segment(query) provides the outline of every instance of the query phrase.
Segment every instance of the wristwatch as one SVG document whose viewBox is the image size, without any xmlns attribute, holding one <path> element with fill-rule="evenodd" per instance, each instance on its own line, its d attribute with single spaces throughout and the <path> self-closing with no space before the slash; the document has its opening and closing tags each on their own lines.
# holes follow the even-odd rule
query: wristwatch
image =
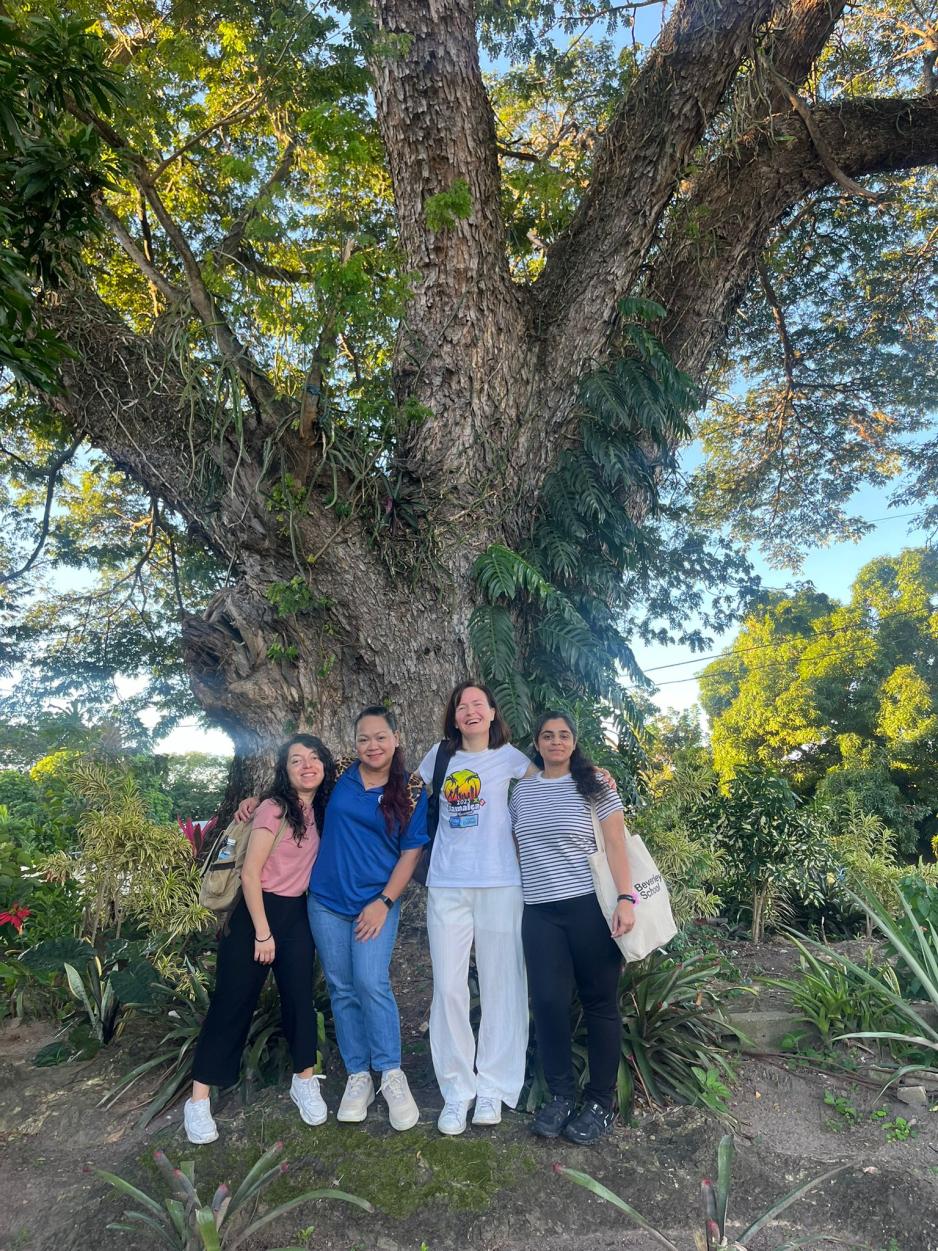
<svg viewBox="0 0 938 1251">
<path fill-rule="evenodd" d="M 384 903 L 388 910 L 392 909 L 395 901 L 391 899 L 388 895 L 382 893 L 378 897 L 379 900 Z"/>
</svg>

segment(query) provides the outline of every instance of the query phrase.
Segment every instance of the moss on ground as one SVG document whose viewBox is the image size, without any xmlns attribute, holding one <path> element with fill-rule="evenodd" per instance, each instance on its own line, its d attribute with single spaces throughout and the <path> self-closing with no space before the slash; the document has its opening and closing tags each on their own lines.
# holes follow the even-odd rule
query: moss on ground
<svg viewBox="0 0 938 1251">
<path fill-rule="evenodd" d="M 278 1139 L 284 1142 L 283 1160 L 289 1164 L 287 1171 L 262 1194 L 264 1206 L 275 1205 L 309 1189 L 338 1189 L 368 1200 L 382 1213 L 401 1220 L 432 1203 L 457 1211 L 486 1210 L 497 1192 L 517 1183 L 536 1166 L 530 1149 L 497 1132 L 483 1137 L 444 1138 L 433 1128 L 421 1125 L 399 1135 L 385 1125 L 347 1126 L 331 1120 L 315 1129 L 302 1126 L 293 1116 L 255 1108 L 240 1121 L 229 1125 L 218 1142 L 195 1150 L 176 1133 L 159 1144 L 174 1164 L 194 1158 L 196 1188 L 206 1201 L 221 1181 L 236 1186 L 258 1157 Z M 152 1185 L 143 1187 L 161 1197 L 163 1183 L 148 1151 L 140 1161 Z"/>
</svg>

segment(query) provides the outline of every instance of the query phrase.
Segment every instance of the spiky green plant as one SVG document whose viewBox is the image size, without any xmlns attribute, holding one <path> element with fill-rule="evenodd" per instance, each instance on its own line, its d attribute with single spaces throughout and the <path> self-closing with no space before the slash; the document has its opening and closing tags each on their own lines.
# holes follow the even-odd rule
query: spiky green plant
<svg viewBox="0 0 938 1251">
<path fill-rule="evenodd" d="M 626 965 L 620 985 L 619 1009 L 623 1021 L 622 1056 L 637 1086 L 651 1103 L 663 1104 L 675 1100 L 688 1103 L 700 1102 L 701 1084 L 693 1069 L 713 1070 L 731 1080 L 733 1075 L 726 1053 L 727 1036 L 737 1033 L 720 1014 L 718 994 L 714 984 L 720 969 L 719 960 L 701 953 L 678 962 L 657 951 L 639 966 Z"/>
<path fill-rule="evenodd" d="M 716 1251 L 721 1248 L 731 1251 L 748 1251 L 753 1239 L 783 1212 L 814 1188 L 852 1166 L 848 1164 L 839 1165 L 791 1191 L 774 1203 L 742 1232 L 737 1239 L 731 1241 L 726 1232 L 728 1206 L 735 1146 L 731 1135 L 723 1135 L 718 1148 L 716 1185 L 708 1178 L 702 1180 L 700 1190 L 701 1209 L 699 1226 L 693 1230 L 695 1251 Z M 555 1163 L 553 1169 L 557 1174 L 574 1182 L 621 1210 L 659 1245 L 671 1251 L 682 1251 L 673 1241 L 653 1225 L 625 1200 L 587 1174 Z M 799 1244 L 787 1239 L 774 1250 L 783 1251 Z M 815 1237 L 812 1242 L 823 1241 L 822 1237 Z"/>
<path fill-rule="evenodd" d="M 903 891 L 900 887 L 897 891 L 900 905 L 908 923 L 903 932 L 881 904 L 870 896 L 862 896 L 850 892 L 850 897 L 888 941 L 895 954 L 898 965 L 903 967 L 919 986 L 924 999 L 938 1009 L 938 933 L 930 918 L 922 922 L 917 919 Z M 900 1065 L 887 1085 L 892 1084 L 906 1074 L 933 1067 L 938 1057 L 938 1030 L 897 990 L 886 987 L 882 993 L 895 1010 L 901 1025 L 897 1028 L 856 1031 L 840 1035 L 841 1039 L 857 1038 L 914 1046 L 929 1054 L 923 1061 Z M 838 951 L 831 951 L 831 957 L 863 983 L 879 987 L 881 983 L 876 976 Z"/>
<path fill-rule="evenodd" d="M 219 1185 L 209 1203 L 204 1203 L 195 1188 L 194 1165 L 190 1160 L 175 1168 L 161 1150 L 153 1152 L 153 1159 L 169 1187 L 170 1195 L 161 1201 L 113 1173 L 96 1168 L 95 1173 L 122 1194 L 133 1200 L 138 1206 L 124 1212 L 124 1222 L 113 1222 L 107 1227 L 148 1239 L 150 1244 L 178 1251 L 235 1251 L 265 1227 L 300 1205 L 322 1199 L 341 1200 L 370 1212 L 375 1209 L 366 1200 L 335 1189 L 310 1190 L 276 1206 L 254 1220 L 247 1215 L 246 1205 L 288 1170 L 286 1161 L 274 1163 L 283 1150 L 283 1142 L 277 1142 L 259 1158 L 234 1190 L 226 1184 Z"/>
</svg>

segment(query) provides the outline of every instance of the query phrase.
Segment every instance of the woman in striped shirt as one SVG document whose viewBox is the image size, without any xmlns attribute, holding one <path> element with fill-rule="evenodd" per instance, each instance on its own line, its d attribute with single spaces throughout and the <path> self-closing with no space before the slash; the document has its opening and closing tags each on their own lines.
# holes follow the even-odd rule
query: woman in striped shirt
<svg viewBox="0 0 938 1251">
<path fill-rule="evenodd" d="M 522 938 L 539 1052 L 552 1099 L 536 1115 L 532 1132 L 549 1139 L 560 1134 L 577 1144 L 593 1143 L 611 1130 L 614 1120 L 613 1100 L 619 1060 L 621 1027 L 616 996 L 622 956 L 613 939 L 633 929 L 634 915 L 621 800 L 597 775 L 594 766 L 578 747 L 576 725 L 565 712 L 550 711 L 540 717 L 534 735 L 536 773 L 517 782 L 509 803 L 519 852 L 523 897 Z M 588 856 L 597 849 L 590 808 L 594 806 L 602 827 L 608 860 L 620 897 L 610 926 L 601 910 L 595 894 Z M 590 1076 L 581 1110 L 576 1114 L 569 1011 L 575 986 L 586 1020 Z"/>
</svg>

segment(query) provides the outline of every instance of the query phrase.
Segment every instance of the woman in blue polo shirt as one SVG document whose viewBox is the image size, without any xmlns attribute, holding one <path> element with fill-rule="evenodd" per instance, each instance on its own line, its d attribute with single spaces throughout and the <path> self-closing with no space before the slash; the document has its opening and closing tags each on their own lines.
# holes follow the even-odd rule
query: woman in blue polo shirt
<svg viewBox="0 0 938 1251">
<path fill-rule="evenodd" d="M 427 836 L 426 794 L 413 807 L 394 714 L 382 706 L 364 708 L 355 721 L 357 761 L 337 781 L 327 806 L 319 853 L 311 876 L 308 903 L 309 919 L 330 995 L 338 1043 L 348 1078 L 336 1119 L 349 1122 L 364 1120 L 375 1095 L 372 1070 L 382 1073 L 380 1089 L 388 1105 L 390 1124 L 399 1131 L 415 1126 L 420 1116 L 401 1068 L 400 1019 L 388 972 L 398 927 L 401 895 L 411 878 Z"/>
</svg>

